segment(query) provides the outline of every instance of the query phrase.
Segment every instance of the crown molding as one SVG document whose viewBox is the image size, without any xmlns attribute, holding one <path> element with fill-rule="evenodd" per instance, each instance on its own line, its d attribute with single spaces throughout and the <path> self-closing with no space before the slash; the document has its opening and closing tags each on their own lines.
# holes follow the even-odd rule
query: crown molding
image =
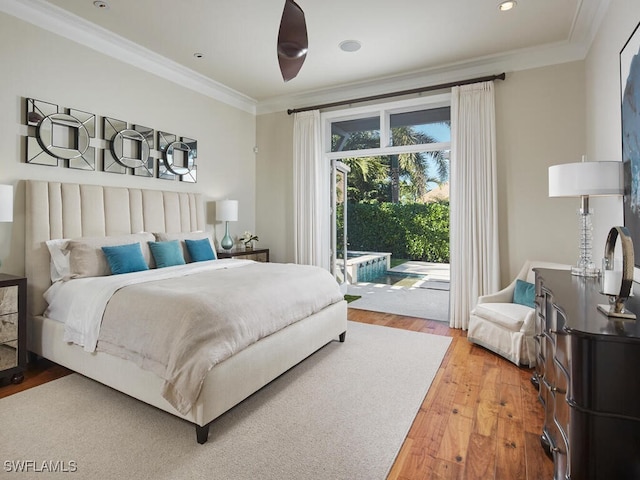
<svg viewBox="0 0 640 480">
<path fill-rule="evenodd" d="M 462 62 L 421 70 L 398 76 L 384 77 L 361 82 L 337 86 L 333 88 L 304 92 L 300 94 L 277 97 L 260 101 L 257 105 L 257 114 L 280 112 L 284 110 L 334 102 L 406 90 L 482 76 L 519 71 L 581 60 L 585 59 L 602 21 L 609 7 L 611 0 L 580 0 L 567 40 L 565 41 L 478 58 L 471 61 Z"/>
<path fill-rule="evenodd" d="M 398 76 L 384 77 L 297 94 L 275 97 L 258 102 L 254 99 L 179 64 L 43 0 L 0 0 L 0 11 L 47 30 L 199 93 L 254 115 L 285 111 L 290 108 L 296 108 L 406 90 L 479 76 L 518 71 L 574 61 L 584 60 L 609 6 L 611 0 L 581 0 L 567 41 L 494 55 L 463 62 L 421 70 Z"/>
<path fill-rule="evenodd" d="M 584 60 L 587 50 L 584 46 L 576 43 L 563 42 L 539 47 L 519 50 L 481 58 L 468 62 L 462 62 L 429 69 L 424 69 L 404 75 L 379 78 L 357 83 L 293 95 L 278 97 L 259 102 L 256 109 L 258 115 L 283 111 L 289 109 L 306 107 L 310 105 L 330 103 L 407 90 L 483 76 L 514 72 L 575 61 Z"/>
<path fill-rule="evenodd" d="M 181 65 L 139 45 L 66 11 L 43 0 L 0 0 L 0 11 L 83 45 L 165 79 L 234 107 L 252 114 L 256 113 L 256 100 Z"/>
</svg>

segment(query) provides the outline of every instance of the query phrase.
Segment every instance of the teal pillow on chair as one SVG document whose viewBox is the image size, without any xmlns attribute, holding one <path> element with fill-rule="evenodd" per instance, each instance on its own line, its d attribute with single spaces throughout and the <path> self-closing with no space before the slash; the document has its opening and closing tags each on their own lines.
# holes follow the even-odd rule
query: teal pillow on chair
<svg viewBox="0 0 640 480">
<path fill-rule="evenodd" d="M 513 303 L 524 305 L 535 309 L 535 285 L 531 283 L 518 279 L 516 282 L 513 299 Z"/>
<path fill-rule="evenodd" d="M 148 270 L 148 266 L 142 253 L 140 243 L 135 243 L 126 245 L 112 246 L 105 246 L 101 247 L 104 253 L 112 273 L 114 275 L 134 272 Z"/>
<path fill-rule="evenodd" d="M 186 246 L 190 257 L 191 257 L 192 262 L 197 262 L 211 260 L 216 260 L 216 256 L 211 246 L 209 239 L 205 238 L 204 239 L 196 240 L 185 239 Z"/>
<path fill-rule="evenodd" d="M 156 242 L 149 241 L 148 243 L 155 261 L 157 268 L 161 268 L 178 265 L 184 265 L 185 261 L 180 244 L 178 240 L 172 240 L 174 241 Z"/>
</svg>

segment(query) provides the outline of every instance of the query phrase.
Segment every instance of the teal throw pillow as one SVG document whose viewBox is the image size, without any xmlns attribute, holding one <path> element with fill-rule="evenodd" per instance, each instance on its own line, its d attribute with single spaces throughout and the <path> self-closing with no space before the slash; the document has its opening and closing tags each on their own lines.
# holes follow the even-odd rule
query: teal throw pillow
<svg viewBox="0 0 640 480">
<path fill-rule="evenodd" d="M 517 279 L 516 284 L 514 292 L 513 303 L 524 305 L 535 309 L 535 285 L 531 283 Z"/>
<path fill-rule="evenodd" d="M 148 243 L 155 261 L 157 268 L 161 268 L 178 265 L 184 265 L 185 261 L 180 244 L 178 240 L 171 240 L 173 241 L 157 242 L 148 241 Z"/>
<path fill-rule="evenodd" d="M 140 243 L 134 243 L 125 245 L 113 246 L 105 246 L 101 247 L 104 253 L 112 273 L 114 275 L 140 271 L 148 270 L 148 266 L 144 258 L 141 248 Z"/>
<path fill-rule="evenodd" d="M 197 262 L 211 260 L 216 260 L 216 256 L 211 246 L 209 239 L 205 238 L 204 239 L 196 240 L 185 239 L 186 247 L 192 262 Z"/>
</svg>

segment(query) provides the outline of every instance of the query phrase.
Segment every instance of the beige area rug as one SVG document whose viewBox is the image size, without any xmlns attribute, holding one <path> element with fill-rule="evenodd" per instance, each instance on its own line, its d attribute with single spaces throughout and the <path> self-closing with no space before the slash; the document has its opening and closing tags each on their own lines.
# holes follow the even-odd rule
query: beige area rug
<svg viewBox="0 0 640 480">
<path fill-rule="evenodd" d="M 212 425 L 208 443 L 197 445 L 193 425 L 79 375 L 74 374 L 0 400 L 0 477 L 19 478 L 135 479 L 296 480 L 330 479 L 371 480 L 385 479 L 450 343 L 450 338 L 383 327 L 349 322 L 346 343 L 331 343 L 216 420 Z M 29 475 L 9 475 L 8 468 L 18 467 L 18 462 L 32 462 Z M 76 473 L 34 473 L 57 463 L 58 468 L 77 469 Z"/>
<path fill-rule="evenodd" d="M 363 298 L 349 303 L 349 308 L 353 308 L 408 316 L 445 322 L 449 322 L 449 291 L 429 288 L 422 288 L 418 286 L 408 287 L 369 283 L 359 283 L 355 285 L 349 285 L 347 293 L 351 295 L 359 295 Z"/>
</svg>

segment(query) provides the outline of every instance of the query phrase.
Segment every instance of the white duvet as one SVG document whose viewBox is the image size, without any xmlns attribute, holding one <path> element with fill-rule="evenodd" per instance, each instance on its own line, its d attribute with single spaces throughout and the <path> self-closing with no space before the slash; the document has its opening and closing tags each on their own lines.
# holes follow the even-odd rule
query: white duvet
<svg viewBox="0 0 640 480">
<path fill-rule="evenodd" d="M 50 304 L 46 316 L 65 323 L 65 340 L 79 344 L 87 351 L 98 350 L 130 360 L 142 368 L 154 372 L 165 380 L 162 396 L 181 413 L 187 413 L 196 401 L 207 373 L 212 367 L 252 344 L 343 299 L 337 282 L 327 271 L 317 267 L 288 264 L 264 263 L 234 259 L 212 261 L 129 274 L 72 280 L 52 288 L 45 294 Z"/>
<path fill-rule="evenodd" d="M 242 267 L 255 262 L 249 260 L 229 259 L 223 259 L 193 263 L 160 269 L 154 269 L 126 274 L 75 279 L 64 282 L 56 282 L 43 294 L 48 305 L 44 316 L 65 324 L 64 340 L 82 346 L 87 353 L 95 351 L 99 335 L 101 323 L 106 306 L 109 300 L 116 291 L 126 286 L 147 282 L 184 276 L 212 270 Z"/>
</svg>

